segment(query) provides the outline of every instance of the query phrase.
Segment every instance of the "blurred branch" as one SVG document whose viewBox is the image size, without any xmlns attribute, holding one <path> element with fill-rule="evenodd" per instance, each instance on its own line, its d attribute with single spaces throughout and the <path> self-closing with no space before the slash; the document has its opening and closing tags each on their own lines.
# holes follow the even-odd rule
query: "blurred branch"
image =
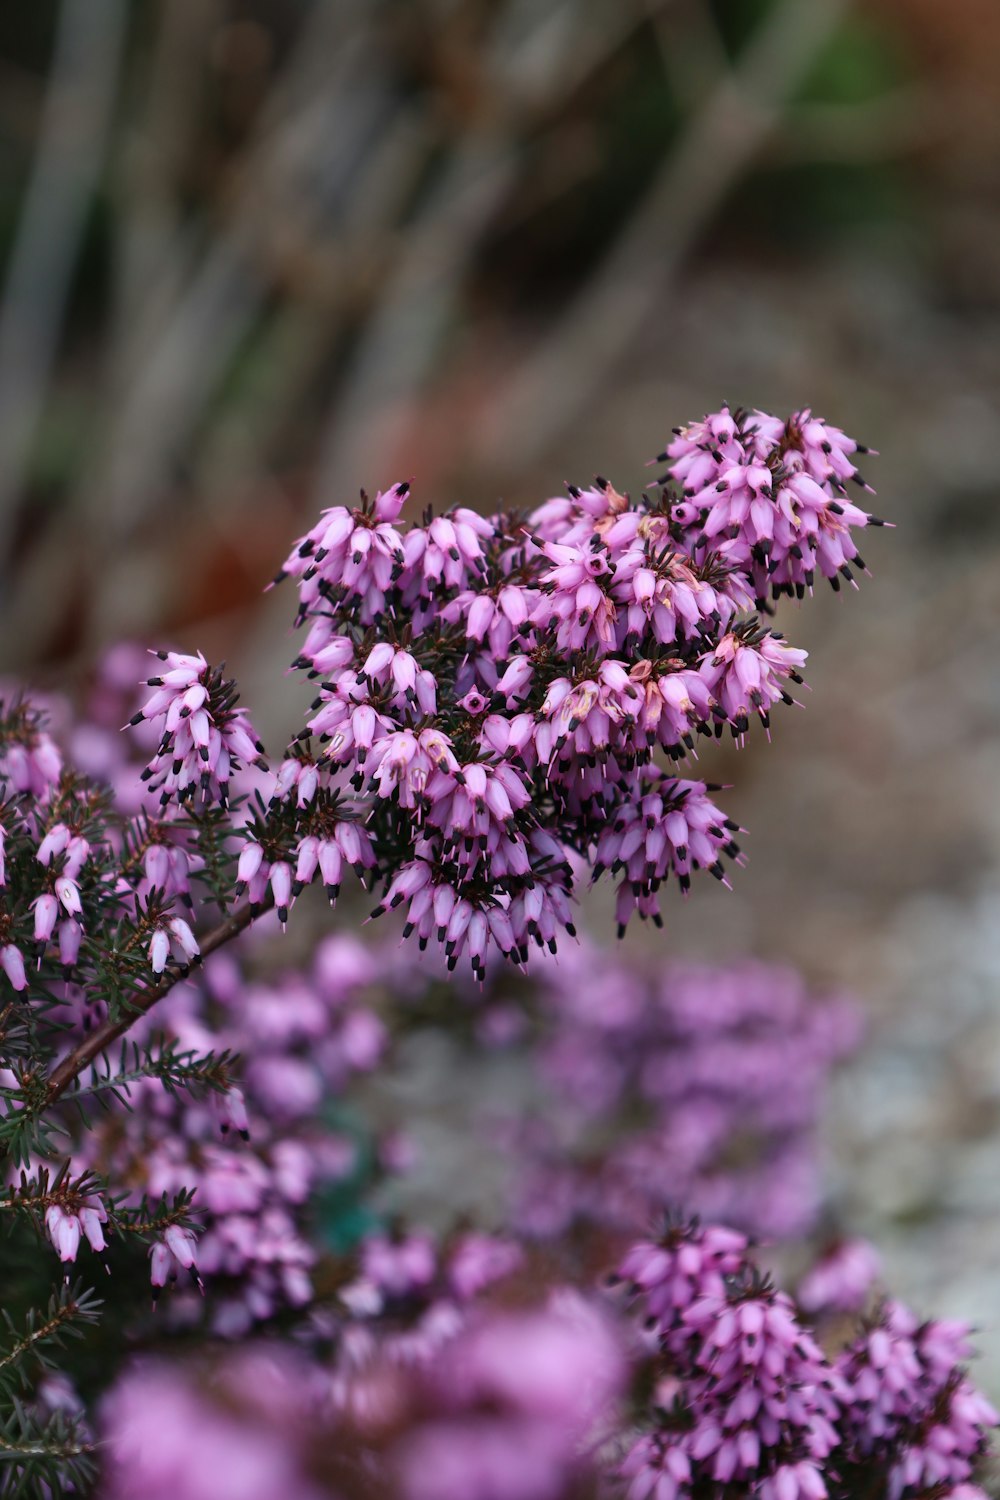
<svg viewBox="0 0 1000 1500">
<path fill-rule="evenodd" d="M 515 442 L 522 462 L 529 462 L 572 422 L 607 376 L 607 366 L 622 355 L 644 324 L 655 315 L 669 283 L 737 180 L 778 126 L 783 111 L 849 7 L 849 0 L 782 0 L 760 25 L 733 68 L 716 84 L 598 272 L 555 323 L 541 347 L 516 374 L 491 408 L 486 450 L 494 462 Z"/>
<path fill-rule="evenodd" d="M 63 0 L 37 147 L 10 263 L 0 315 L 0 556 L 8 560 L 17 507 L 23 495 L 26 462 L 46 399 L 49 374 L 57 346 L 67 296 L 96 183 L 102 169 L 127 19 L 125 0 Z"/>
<path fill-rule="evenodd" d="M 460 290 L 469 254 L 513 171 L 517 135 L 529 113 L 550 112 L 638 25 L 642 11 L 630 5 L 588 8 L 577 0 L 552 0 L 546 7 L 518 0 L 504 7 L 494 25 L 491 54 L 483 67 L 485 128 L 468 129 L 417 223 L 398 235 L 400 195 L 441 144 L 441 125 L 388 97 L 367 12 L 355 5 L 318 7 L 272 95 L 255 144 L 246 150 L 229 208 L 229 226 L 199 255 L 181 233 L 160 248 L 164 277 L 146 284 L 134 317 L 125 318 L 114 362 L 112 417 L 104 461 L 88 487 L 91 500 L 118 528 L 135 526 L 167 480 L 171 457 L 186 450 L 190 435 L 243 340 L 263 312 L 272 274 L 282 278 L 281 259 L 291 251 L 321 267 L 325 254 L 334 300 L 289 292 L 285 310 L 294 318 L 301 301 L 313 334 L 296 341 L 303 382 L 335 343 L 345 319 L 360 310 L 349 294 L 360 292 L 372 309 L 343 399 L 335 405 L 322 446 L 324 483 L 334 482 L 334 455 L 362 452 L 368 414 L 399 405 L 427 375 Z M 275 418 L 264 418 L 256 448 L 272 432 Z M 322 76 L 314 76 L 318 57 L 328 59 Z M 354 466 L 337 460 L 338 475 Z"/>
<path fill-rule="evenodd" d="M 663 17 L 657 15 L 658 8 L 652 0 L 647 0 L 647 8 L 653 22 L 664 71 L 673 94 L 688 114 L 695 114 L 708 93 L 729 69 L 729 62 L 724 45 L 707 0 L 688 0 L 683 10 L 683 45 L 677 46 L 678 29 L 675 24 L 668 28 Z M 676 21 L 674 16 L 665 19 Z"/>
<path fill-rule="evenodd" d="M 372 448 L 376 430 L 381 450 L 390 455 L 409 412 L 410 398 L 428 376 L 443 333 L 461 295 L 463 267 L 485 221 L 510 181 L 513 166 L 505 142 L 472 136 L 465 138 L 417 222 L 408 230 L 401 258 L 377 302 L 345 384 L 343 396 L 336 403 L 323 440 L 316 482 L 321 500 L 356 489 L 372 463 Z"/>
<path fill-rule="evenodd" d="M 469 130 L 457 146 L 442 181 L 409 231 L 401 261 L 389 279 L 344 385 L 344 395 L 334 404 L 323 439 L 318 470 L 320 500 L 355 490 L 370 472 L 377 438 L 380 462 L 391 461 L 412 415 L 412 399 L 428 378 L 464 289 L 464 273 L 483 229 L 514 176 L 518 143 L 530 121 L 559 107 L 640 22 L 643 13 L 627 4 L 598 11 L 585 26 L 581 7 L 570 0 L 554 0 L 548 8 L 513 0 L 499 14 L 482 66 L 481 87 L 488 92 L 484 112 L 489 127 Z M 665 0 L 646 0 L 649 11 L 661 10 Z"/>
<path fill-rule="evenodd" d="M 195 142 L 199 123 L 197 86 L 213 31 L 223 11 L 223 0 L 171 0 L 157 7 L 160 23 L 142 96 L 146 102 L 142 118 L 131 127 L 124 157 L 119 205 L 119 268 L 111 343 L 123 363 L 128 363 L 135 341 L 141 342 L 154 317 L 162 317 L 164 308 L 172 305 L 180 289 L 175 279 L 186 269 L 186 257 L 174 254 L 181 241 L 181 211 L 176 181 L 183 161 Z"/>
<path fill-rule="evenodd" d="M 103 457 L 87 483 L 87 509 L 101 508 L 118 537 L 135 527 L 157 498 L 238 348 L 263 309 L 268 291 L 268 261 L 260 250 L 302 179 L 302 168 L 325 147 L 323 188 L 329 199 L 344 191 L 362 139 L 372 130 L 379 100 L 364 93 L 367 70 L 359 36 L 330 37 L 331 9 L 320 5 L 308 20 L 247 151 L 228 208 L 228 222 L 203 250 L 196 235 L 181 224 L 161 251 L 162 279 L 151 287 L 139 328 L 125 329 L 111 355 L 112 401 Z M 303 83 L 316 66 L 317 54 L 327 58 L 325 88 L 317 94 Z"/>
<path fill-rule="evenodd" d="M 577 418 L 669 296 L 669 288 L 735 184 L 757 160 L 909 148 L 906 94 L 841 112 L 792 104 L 850 0 L 775 0 L 733 64 L 703 0 L 500 0 L 409 0 L 405 7 L 371 0 L 324 0 L 288 8 L 250 111 L 240 117 L 239 145 L 217 127 L 214 110 L 225 103 L 219 39 L 241 7 L 226 0 L 156 0 L 152 52 L 138 46 L 114 180 L 113 315 L 103 332 L 92 390 L 73 372 L 64 384 L 93 423 L 60 511 L 39 515 L 13 581 L 8 631 L 38 644 L 70 622 L 84 652 L 100 637 L 146 627 L 190 579 L 177 560 L 186 550 L 166 507 L 196 507 L 199 556 L 244 554 L 255 570 L 260 536 L 235 524 L 247 485 L 270 516 L 267 473 L 317 458 L 322 495 L 350 492 L 398 459 L 423 414 L 432 452 L 451 439 L 437 428 L 434 400 L 468 355 L 499 357 L 506 338 L 469 306 L 470 274 L 494 229 L 516 241 L 522 225 L 529 245 L 562 193 L 608 171 L 602 152 L 607 127 L 643 128 L 626 95 L 639 48 L 654 52 L 653 104 L 667 124 L 681 106 L 681 133 L 658 174 L 570 305 L 536 333 L 518 370 L 492 367 L 485 431 L 455 432 L 455 452 L 509 473 L 509 454 L 528 464 Z M 0 549 L 9 550 L 15 504 L 51 370 L 65 292 L 102 152 L 94 147 L 73 181 L 44 230 L 44 255 L 20 251 L 51 334 L 30 347 L 28 366 L 0 348 L 0 441 L 6 390 L 26 411 L 21 444 L 0 451 Z M 60 24 L 95 38 L 96 17 L 125 10 L 127 0 L 66 0 Z M 115 92 L 107 47 L 86 86 Z M 173 552 L 156 556 L 144 523 L 154 517 Z M 39 141 L 35 176 L 52 150 L 49 125 Z M 306 498 L 292 479 L 282 497 L 291 510 Z M 18 241 L 38 242 L 26 209 Z M 82 639 L 74 609 L 82 598 L 88 639 Z M 664 79 L 657 77 L 652 29 L 660 46 Z"/>
<path fill-rule="evenodd" d="M 5 58 L 0 58 L 0 129 L 6 138 L 28 148 L 36 142 L 45 102 L 45 81 Z"/>
</svg>

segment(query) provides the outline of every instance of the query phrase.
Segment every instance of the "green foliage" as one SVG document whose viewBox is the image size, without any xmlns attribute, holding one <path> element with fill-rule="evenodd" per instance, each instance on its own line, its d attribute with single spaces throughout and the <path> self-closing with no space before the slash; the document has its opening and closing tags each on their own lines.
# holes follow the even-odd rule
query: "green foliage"
<svg viewBox="0 0 1000 1500">
<path fill-rule="evenodd" d="M 228 912 L 234 900 L 236 857 L 229 846 L 231 839 L 232 814 L 242 806 L 246 799 L 234 798 L 227 810 L 213 804 L 201 809 L 189 809 L 185 817 L 175 821 L 174 826 L 187 831 L 193 836 L 194 846 L 203 863 L 194 878 L 204 887 L 221 912 Z"/>
<path fill-rule="evenodd" d="M 55 1204 L 72 1213 L 91 1200 L 101 1187 L 100 1180 L 89 1171 L 73 1177 L 68 1163 L 64 1162 L 53 1174 L 43 1167 L 32 1175 L 22 1170 L 17 1184 L 0 1192 L 0 1216 L 27 1215 L 39 1234 L 43 1233 L 42 1219 L 46 1210 Z"/>
<path fill-rule="evenodd" d="M 95 1474 L 94 1445 L 81 1421 L 73 1415 L 60 1411 L 42 1419 L 16 1397 L 7 1415 L 0 1418 L 0 1494 L 8 1500 L 61 1500 L 62 1496 L 77 1495 L 86 1491 Z"/>
<path fill-rule="evenodd" d="M 850 106 L 872 102 L 906 83 L 908 72 L 897 34 L 880 24 L 877 19 L 858 11 L 848 15 L 815 61 L 797 98 L 797 102 Z"/>
<path fill-rule="evenodd" d="M 80 1339 L 88 1327 L 97 1322 L 102 1303 L 79 1283 L 63 1284 L 53 1293 L 44 1311 L 30 1310 L 19 1325 L 4 1308 L 0 1317 L 0 1496 L 55 1497 L 82 1491 L 93 1477 L 93 1444 L 79 1416 L 59 1409 L 50 1413 L 33 1396 L 40 1380 L 55 1368 L 51 1352 L 65 1348 L 67 1340 Z"/>
<path fill-rule="evenodd" d="M 175 1096 L 180 1089 L 196 1092 L 208 1089 L 221 1092 L 228 1087 L 238 1059 L 228 1048 L 219 1053 L 202 1053 L 183 1047 L 173 1038 L 157 1037 L 147 1045 L 123 1040 L 116 1067 L 107 1052 L 99 1057 L 85 1079 L 78 1080 L 66 1096 L 70 1102 L 79 1103 L 86 1098 L 95 1098 L 106 1107 L 112 1099 L 128 1109 L 131 1086 L 143 1079 L 156 1078 Z"/>
<path fill-rule="evenodd" d="M 21 1327 L 17 1327 L 5 1309 L 0 1311 L 3 1330 L 0 1334 L 0 1398 L 11 1399 L 16 1393 L 30 1388 L 38 1377 L 39 1369 L 53 1369 L 49 1351 L 63 1347 L 67 1338 L 82 1338 L 85 1327 L 98 1321 L 102 1302 L 89 1290 L 75 1283 L 62 1285 L 52 1295 L 44 1312 L 30 1311 Z"/>
</svg>

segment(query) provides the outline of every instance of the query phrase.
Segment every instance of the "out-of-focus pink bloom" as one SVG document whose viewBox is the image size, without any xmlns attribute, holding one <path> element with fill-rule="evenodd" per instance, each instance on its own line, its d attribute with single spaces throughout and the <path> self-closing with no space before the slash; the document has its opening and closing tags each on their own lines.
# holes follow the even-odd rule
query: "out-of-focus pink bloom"
<svg viewBox="0 0 1000 1500">
<path fill-rule="evenodd" d="M 833 1067 L 858 1045 L 858 1010 L 844 999 L 812 995 L 797 972 L 784 967 L 743 962 L 719 967 L 649 964 L 618 951 L 605 953 L 583 944 L 578 953 L 532 967 L 547 1025 L 534 1062 L 548 1103 L 543 1117 L 518 1124 L 511 1149 L 517 1155 L 516 1222 L 536 1235 L 558 1235 L 574 1219 L 637 1237 L 676 1204 L 759 1237 L 786 1239 L 810 1233 L 822 1206 L 817 1136 L 826 1085 Z"/>
<path fill-rule="evenodd" d="M 361 1259 L 362 1275 L 386 1296 L 392 1298 L 402 1297 L 429 1284 L 437 1273 L 437 1258 L 433 1243 L 429 1236 L 422 1234 L 410 1234 L 395 1242 L 381 1236 L 374 1236 L 366 1240 L 362 1248 Z"/>
<path fill-rule="evenodd" d="M 294 1410 L 277 1406 L 271 1421 L 251 1407 L 241 1410 L 231 1398 L 213 1402 L 211 1383 L 205 1391 L 183 1369 L 149 1363 L 127 1373 L 103 1404 L 103 1430 L 107 1447 L 107 1494 L 114 1500 L 222 1500 L 330 1500 L 330 1494 L 307 1478 L 298 1448 Z M 245 1376 L 233 1371 L 233 1391 L 237 1398 L 244 1395 L 252 1371 L 248 1368 Z M 291 1370 L 282 1378 L 293 1383 L 297 1377 Z"/>
<path fill-rule="evenodd" d="M 5 732 L 0 740 L 0 781 L 17 793 L 26 793 L 43 804 L 49 801 L 60 780 L 63 764 L 62 756 L 53 738 L 41 725 L 27 704 L 4 706 Z"/>
<path fill-rule="evenodd" d="M 461 1301 L 471 1301 L 485 1288 L 513 1273 L 523 1262 L 523 1250 L 516 1242 L 481 1233 L 471 1231 L 461 1236 L 452 1247 L 446 1268 L 447 1280 L 455 1296 Z"/>
<path fill-rule="evenodd" d="M 845 1239 L 827 1251 L 810 1269 L 800 1283 L 796 1295 L 799 1304 L 806 1312 L 858 1312 L 863 1308 L 881 1272 L 881 1260 L 873 1246 L 867 1240 Z"/>
</svg>

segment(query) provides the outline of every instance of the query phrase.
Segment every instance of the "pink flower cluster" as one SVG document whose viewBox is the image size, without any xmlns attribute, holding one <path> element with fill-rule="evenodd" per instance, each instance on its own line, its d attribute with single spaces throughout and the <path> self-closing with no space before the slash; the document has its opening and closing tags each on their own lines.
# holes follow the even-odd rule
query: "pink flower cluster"
<svg viewBox="0 0 1000 1500">
<path fill-rule="evenodd" d="M 540 958 L 530 970 L 531 1006 L 538 1018 L 529 1056 L 546 1108 L 498 1127 L 518 1169 L 511 1176 L 512 1224 L 530 1239 L 558 1243 L 568 1232 L 631 1235 L 677 1202 L 753 1233 L 786 1239 L 810 1232 L 822 1201 L 816 1137 L 828 1072 L 857 1042 L 858 1016 L 849 1002 L 812 996 L 799 976 L 786 968 L 746 962 L 722 968 L 647 965 L 582 944 L 559 960 Z M 302 1230 L 302 1212 L 316 1187 L 351 1174 L 356 1152 L 342 1134 L 322 1121 L 324 1102 L 383 1061 L 388 1033 L 364 991 L 376 985 L 400 1015 L 430 998 L 431 974 L 414 975 L 398 952 L 332 937 L 320 945 L 311 974 L 284 975 L 272 984 L 248 977 L 246 957 L 219 953 L 180 985 L 134 1033 L 141 1043 L 154 1029 L 182 1048 L 238 1052 L 240 1082 L 199 1102 L 149 1079 L 130 1087 L 130 1111 L 96 1121 L 73 1155 L 73 1170 L 97 1169 L 153 1198 L 193 1188 L 195 1220 L 203 1229 L 194 1256 L 213 1294 L 207 1307 L 214 1327 L 233 1333 L 282 1306 L 307 1302 L 315 1250 Z M 419 1285 L 419 1268 L 432 1265 L 429 1244 L 419 1238 L 400 1246 L 375 1240 L 351 1294 L 366 1317 L 392 1300 L 393 1275 Z M 511 997 L 501 988 L 469 1000 L 485 1034 L 524 1036 L 525 1015 L 503 1015 Z M 189 1281 L 190 1264 L 158 1252 L 157 1279 Z M 82 995 L 70 985 L 65 1006 L 78 1025 L 88 1017 Z"/>
<path fill-rule="evenodd" d="M 427 1371 L 446 1367 L 454 1341 L 481 1318 L 484 1299 L 496 1288 L 509 1287 L 512 1278 L 524 1268 L 526 1257 L 516 1240 L 472 1230 L 460 1231 L 440 1246 L 427 1232 L 374 1230 L 362 1241 L 357 1254 L 357 1275 L 339 1289 L 337 1310 L 315 1309 L 306 1335 L 335 1339 L 335 1353 L 328 1367 L 330 1404 L 348 1421 L 368 1421 L 387 1382 L 398 1385 L 394 1371 Z"/>
<path fill-rule="evenodd" d="M 310 1478 L 306 1444 L 308 1412 L 316 1400 L 304 1362 L 285 1352 L 260 1348 L 234 1357 L 201 1382 L 182 1368 L 151 1362 L 137 1366 L 105 1403 L 105 1429 L 109 1444 L 103 1493 L 110 1500 L 228 1500 L 329 1500 L 337 1493 Z"/>
<path fill-rule="evenodd" d="M 44 728 L 33 705 L 15 693 L 9 697 L 0 698 L 0 786 L 8 792 L 26 794 L 40 801 L 47 801 L 59 783 L 63 768 L 63 757 L 51 734 Z"/>
<path fill-rule="evenodd" d="M 663 1364 L 656 1392 L 656 1403 L 665 1410 L 663 1421 L 634 1445 L 623 1462 L 623 1473 L 630 1478 L 629 1500 L 670 1500 L 696 1492 L 699 1483 L 735 1484 L 765 1500 L 823 1500 L 827 1493 L 822 1467 L 838 1444 L 836 1383 L 818 1345 L 797 1320 L 794 1304 L 751 1267 L 738 1236 L 716 1228 L 670 1227 L 660 1242 L 634 1246 L 619 1272 L 641 1295 L 644 1310 L 659 1339 Z"/>
<path fill-rule="evenodd" d="M 939 1321 L 921 1322 L 907 1307 L 890 1300 L 836 1362 L 844 1393 L 843 1429 L 855 1463 L 862 1467 L 890 1458 L 887 1491 L 890 1500 L 907 1500 L 930 1491 L 946 1493 L 961 1489 L 963 1500 L 971 1500 L 975 1491 L 966 1484 L 987 1447 L 987 1432 L 1000 1422 L 1000 1416 L 982 1393 L 972 1385 L 963 1367 L 972 1353 L 966 1325 Z"/>
<path fill-rule="evenodd" d="M 783 422 L 763 412 L 724 409 L 675 432 L 674 439 L 658 458 L 669 465 L 661 484 L 681 486 L 681 498 L 673 513 L 689 533 L 693 556 L 713 550 L 751 576 L 757 601 L 786 594 L 802 598 L 818 574 L 839 589 L 841 576 L 854 585 L 852 566 L 865 569 L 850 529 L 885 524 L 846 499 L 849 482 L 869 491 L 854 462 L 854 456 L 870 451 L 804 409 Z"/>
<path fill-rule="evenodd" d="M 522 517 L 504 513 L 485 518 L 461 508 L 406 528 L 399 523 L 409 486 L 399 484 L 354 508 L 334 507 L 295 545 L 280 575 L 298 580 L 299 622 L 309 628 L 295 665 L 319 682 L 307 723 L 279 774 L 270 817 L 255 824 L 239 873 L 260 902 L 267 885 L 282 912 L 317 873 L 333 898 L 345 864 L 385 886 L 374 914 L 405 907 L 407 933 L 442 944 L 452 966 L 465 953 L 480 977 L 491 947 L 523 964 L 533 943 L 554 950 L 560 930 L 574 932 L 572 905 L 582 862 L 617 877 L 619 928 L 636 912 L 657 922 L 664 884 L 674 879 L 684 891 L 698 869 L 725 879 L 724 860 L 739 858 L 735 826 L 716 805 L 706 782 L 665 775 L 654 760 L 693 756 L 698 735 L 745 734 L 756 717 L 767 727 L 775 704 L 790 703 L 805 657 L 751 613 L 764 575 L 777 593 L 807 586 L 816 570 L 836 580 L 856 556 L 851 532 L 872 519 L 842 498 L 854 444 L 806 412 L 780 420 L 726 410 L 684 430 L 671 447 L 671 482 L 633 500 L 602 478 Z"/>
<path fill-rule="evenodd" d="M 244 710 L 236 706 L 233 684 L 211 670 L 200 656 L 156 652 L 170 667 L 163 677 L 146 681 L 158 690 L 128 721 L 134 732 L 123 745 L 119 725 L 136 701 L 135 675 L 148 653 L 126 642 L 105 654 L 89 696 L 87 719 L 70 725 L 67 737 L 73 755 L 87 775 L 110 786 L 118 814 L 133 819 L 126 853 L 121 828 L 108 828 L 115 851 L 125 856 L 114 894 L 135 918 L 145 918 L 144 945 L 152 975 L 186 972 L 201 954 L 194 926 L 196 881 L 205 866 L 183 816 L 198 791 L 203 801 L 226 803 L 230 788 L 246 780 L 248 766 L 262 767 L 260 747 Z M 189 737 L 195 712 L 209 723 L 208 763 Z M 135 749 L 155 754 L 144 770 L 125 753 Z M 160 773 L 166 774 L 172 790 L 164 796 L 165 784 Z M 174 755 L 167 774 L 164 756 Z M 207 765 L 214 768 L 205 780 Z"/>
<path fill-rule="evenodd" d="M 191 921 L 194 904 L 191 883 L 204 864 L 180 815 L 197 791 L 224 803 L 232 777 L 250 761 L 259 766 L 260 747 L 243 710 L 235 705 L 233 687 L 199 658 L 163 652 L 168 669 L 145 708 L 134 715 L 131 723 L 157 729 L 159 747 L 141 781 L 138 766 L 124 758 L 117 729 L 125 703 L 134 702 L 133 669 L 142 652 L 121 646 L 103 664 L 87 720 L 72 722 L 66 705 L 57 699 L 44 705 L 78 764 L 65 772 L 63 752 L 42 724 L 42 709 L 17 698 L 0 711 L 0 968 L 15 991 L 27 987 L 26 963 L 32 956 L 38 970 L 51 958 L 70 976 L 78 963 L 83 942 L 109 901 L 143 923 L 143 945 L 153 976 L 184 972 L 199 956 L 200 946 Z M 101 798 L 83 776 L 112 787 L 115 817 L 109 820 L 102 815 Z M 10 871 L 16 872 L 19 901 L 10 900 Z M 108 867 L 109 854 L 118 859 L 117 871 Z M 122 821 L 137 815 L 130 827 Z"/>
<path fill-rule="evenodd" d="M 600 1309 L 570 1288 L 559 1288 L 541 1308 L 480 1316 L 458 1337 L 426 1384 L 432 1414 L 396 1445 L 389 1462 L 403 1500 L 464 1500 L 473 1495 L 505 1500 L 552 1500 L 580 1492 L 592 1470 L 586 1441 L 600 1435 L 600 1425 L 622 1387 L 627 1367 L 616 1331 Z"/>
<path fill-rule="evenodd" d="M 999 1416 L 961 1367 L 970 1352 L 965 1325 L 920 1322 L 900 1304 L 889 1303 L 852 1345 L 830 1360 L 820 1348 L 791 1299 L 762 1277 L 747 1255 L 745 1242 L 731 1231 L 695 1224 L 668 1224 L 660 1239 L 633 1246 L 620 1267 L 620 1278 L 629 1286 L 650 1338 L 656 1339 L 647 1430 L 632 1443 L 620 1466 L 629 1500 L 687 1500 L 711 1484 L 764 1500 L 824 1500 L 828 1496 L 879 1493 L 896 1500 L 916 1500 L 927 1493 L 969 1500 L 984 1493 L 968 1483 Z"/>
<path fill-rule="evenodd" d="M 517 1242 L 477 1231 L 465 1231 L 457 1236 L 442 1255 L 432 1237 L 424 1232 L 400 1233 L 392 1236 L 384 1232 L 372 1232 L 362 1243 L 359 1254 L 359 1275 L 340 1291 L 340 1300 L 357 1315 L 370 1318 L 404 1306 L 411 1312 L 418 1308 L 438 1312 L 444 1303 L 462 1305 L 471 1302 L 488 1287 L 512 1274 L 522 1265 L 523 1253 Z M 440 1324 L 439 1316 L 430 1320 Z"/>
<path fill-rule="evenodd" d="M 45 782 L 43 791 L 33 784 L 22 797 L 15 794 L 25 790 L 14 777 L 12 789 L 0 783 L 0 967 L 14 991 L 23 992 L 28 986 L 25 955 L 33 950 L 39 968 L 46 951 L 55 947 L 59 962 L 68 970 L 76 963 L 85 931 L 85 891 L 93 876 L 93 808 L 86 796 L 79 795 L 71 785 L 60 786 L 61 757 L 55 746 L 25 707 L 15 715 L 23 722 L 25 737 L 32 735 L 43 744 L 41 762 L 55 779 Z"/>
</svg>

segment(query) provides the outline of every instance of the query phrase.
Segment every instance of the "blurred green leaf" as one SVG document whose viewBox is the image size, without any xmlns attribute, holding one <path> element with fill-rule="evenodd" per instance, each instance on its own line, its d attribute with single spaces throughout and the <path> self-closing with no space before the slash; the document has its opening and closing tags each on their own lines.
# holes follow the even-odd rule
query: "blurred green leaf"
<svg viewBox="0 0 1000 1500">
<path fill-rule="evenodd" d="M 327 1118 L 332 1130 L 350 1139 L 355 1149 L 355 1166 L 349 1175 L 326 1187 L 318 1194 L 315 1203 L 316 1222 L 321 1242 L 336 1254 L 349 1254 L 365 1235 L 378 1228 L 382 1220 L 373 1210 L 368 1200 L 379 1176 L 375 1143 L 371 1131 L 356 1113 L 341 1106 L 335 1106 L 329 1112 Z"/>
<path fill-rule="evenodd" d="M 798 102 L 852 105 L 870 102 L 907 83 L 910 72 L 902 52 L 899 34 L 862 15 L 852 15 L 843 24 L 817 59 L 798 97 Z"/>
</svg>

